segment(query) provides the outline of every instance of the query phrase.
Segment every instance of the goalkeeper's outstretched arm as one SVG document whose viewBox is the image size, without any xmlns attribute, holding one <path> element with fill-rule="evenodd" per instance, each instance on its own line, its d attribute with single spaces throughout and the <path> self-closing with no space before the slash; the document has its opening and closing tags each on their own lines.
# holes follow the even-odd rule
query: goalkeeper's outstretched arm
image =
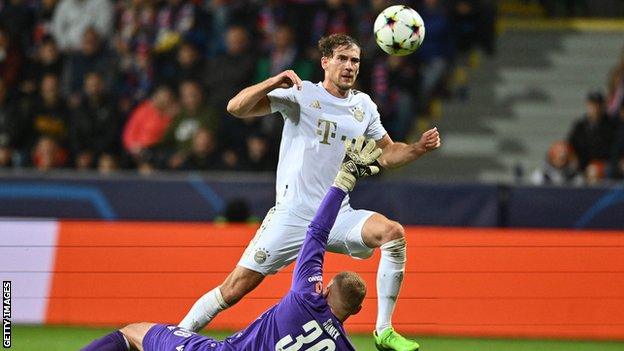
<svg viewBox="0 0 624 351">
<path fill-rule="evenodd" d="M 378 173 L 380 169 L 373 164 L 381 154 L 381 150 L 377 148 L 374 141 L 370 140 L 364 146 L 364 137 L 360 137 L 353 144 L 350 140 L 346 145 L 346 155 L 333 184 L 328 191 L 308 228 L 307 234 L 299 254 L 293 276 L 292 289 L 301 292 L 307 291 L 321 293 L 323 260 L 329 234 L 334 224 L 343 200 L 347 193 L 353 189 L 356 179 Z"/>
</svg>

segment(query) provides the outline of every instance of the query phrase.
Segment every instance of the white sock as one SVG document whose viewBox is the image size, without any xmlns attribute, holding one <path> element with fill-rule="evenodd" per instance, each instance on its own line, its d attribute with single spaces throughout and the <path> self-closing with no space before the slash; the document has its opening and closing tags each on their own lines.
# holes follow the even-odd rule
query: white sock
<svg viewBox="0 0 624 351">
<path fill-rule="evenodd" d="M 376 325 L 376 330 L 379 334 L 385 329 L 392 326 L 392 317 L 403 278 L 405 268 L 406 256 L 406 243 L 404 238 L 389 241 L 381 246 L 381 257 L 377 273 L 377 289 L 378 311 Z"/>
<path fill-rule="evenodd" d="M 197 300 L 190 310 L 178 326 L 185 329 L 197 332 L 204 328 L 218 313 L 229 307 L 229 305 L 224 301 L 219 286 L 205 294 Z"/>
</svg>

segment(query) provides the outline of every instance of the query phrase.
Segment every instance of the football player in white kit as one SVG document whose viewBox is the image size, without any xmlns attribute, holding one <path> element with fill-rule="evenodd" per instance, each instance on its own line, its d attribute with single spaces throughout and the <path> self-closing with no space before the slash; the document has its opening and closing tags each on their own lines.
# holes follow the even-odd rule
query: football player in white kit
<svg viewBox="0 0 624 351">
<path fill-rule="evenodd" d="M 439 147 L 441 143 L 437 128 L 425 132 L 417 143 L 409 144 L 393 142 L 382 125 L 376 106 L 367 94 L 352 89 L 359 72 L 361 48 L 354 39 L 344 34 L 334 34 L 319 40 L 324 81 L 316 84 L 302 80 L 291 70 L 285 71 L 258 84 L 245 88 L 229 101 L 227 111 L 238 118 L 262 116 L 279 111 L 284 120 L 276 182 L 276 204 L 269 212 L 235 268 L 220 286 L 203 295 L 193 306 L 178 326 L 195 331 L 200 330 L 221 311 L 234 304 L 260 284 L 266 275 L 275 273 L 295 260 L 309 224 L 340 166 L 344 156 L 344 141 L 363 136 L 374 139 L 383 152 L 379 160 L 382 167 L 392 168 L 406 164 Z M 418 350 L 418 343 L 400 336 L 392 327 L 391 320 L 403 276 L 406 258 L 406 244 L 402 226 L 380 214 L 366 210 L 354 210 L 346 197 L 329 238 L 327 250 L 363 259 L 371 256 L 375 247 L 382 249 L 377 275 L 378 313 L 374 334 L 378 350 Z"/>
</svg>

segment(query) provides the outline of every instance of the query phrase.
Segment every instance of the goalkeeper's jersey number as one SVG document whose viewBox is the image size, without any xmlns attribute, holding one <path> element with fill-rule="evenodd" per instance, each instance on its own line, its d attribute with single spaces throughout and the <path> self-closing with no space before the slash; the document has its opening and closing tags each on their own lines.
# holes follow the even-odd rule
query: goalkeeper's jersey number
<svg viewBox="0 0 624 351">
<path fill-rule="evenodd" d="M 287 335 L 278 341 L 275 347 L 275 351 L 296 351 L 301 350 L 304 345 L 313 344 L 305 350 L 309 351 L 335 351 L 336 346 L 333 340 L 328 338 L 318 340 L 323 334 L 322 328 L 316 320 L 312 320 L 301 326 L 306 333 L 296 336 L 294 341 L 292 335 Z"/>
</svg>

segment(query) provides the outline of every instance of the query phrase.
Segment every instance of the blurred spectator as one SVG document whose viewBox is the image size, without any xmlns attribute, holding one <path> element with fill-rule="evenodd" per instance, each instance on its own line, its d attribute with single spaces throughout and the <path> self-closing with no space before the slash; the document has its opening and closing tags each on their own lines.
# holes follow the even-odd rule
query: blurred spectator
<svg viewBox="0 0 624 351">
<path fill-rule="evenodd" d="M 351 33 L 354 20 L 351 8 L 346 0 L 326 0 L 320 3 L 312 13 L 300 13 L 302 19 L 309 19 L 309 26 L 303 26 L 299 28 L 306 39 L 305 45 L 315 51 L 317 46 L 318 40 L 322 37 L 330 34 L 339 33 Z M 301 7 L 299 10 L 306 11 L 306 7 Z"/>
<path fill-rule="evenodd" d="M 188 80 L 198 80 L 204 72 L 204 62 L 196 46 L 192 43 L 184 40 L 178 47 L 175 60 L 167 64 L 161 69 L 159 81 L 179 88 L 180 82 Z"/>
<path fill-rule="evenodd" d="M 453 60 L 453 39 L 451 22 L 447 10 L 440 0 L 425 0 L 420 13 L 426 25 L 426 39 L 416 53 L 421 63 L 420 71 L 422 72 L 420 94 L 420 101 L 422 106 L 429 101 L 434 91 L 445 77 Z"/>
<path fill-rule="evenodd" d="M 133 111 L 123 131 L 123 145 L 126 151 L 136 159 L 147 162 L 145 151 L 160 142 L 173 117 L 177 112 L 177 106 L 173 91 L 168 86 L 160 86 L 155 90 L 150 99 L 146 100 Z"/>
<path fill-rule="evenodd" d="M 179 169 L 190 170 L 214 170 L 219 168 L 221 164 L 221 160 L 217 148 L 217 143 L 214 132 L 210 129 L 200 128 L 193 134 L 191 147 L 186 155 L 184 155 Z"/>
<path fill-rule="evenodd" d="M 13 42 L 9 35 L 8 31 L 4 27 L 0 27 L 0 76 L 4 79 L 7 89 L 12 90 L 16 84 L 23 61 L 23 57 L 18 48 Z"/>
<path fill-rule="evenodd" d="M 478 38 L 479 26 L 478 0 L 454 0 L 453 16 L 453 22 L 455 26 L 454 32 L 455 38 L 455 42 L 457 49 L 460 54 L 468 54 L 474 47 Z M 428 30 L 428 22 L 426 24 Z"/>
<path fill-rule="evenodd" d="M 290 26 L 282 24 L 277 26 L 276 30 L 272 38 L 272 43 L 267 54 L 260 58 L 257 65 L 256 75 L 254 80 L 258 82 L 262 81 L 280 73 L 285 70 L 290 69 L 294 70 L 302 80 L 309 80 L 313 71 L 313 64 L 301 55 L 295 44 L 294 34 L 293 30 Z"/>
<path fill-rule="evenodd" d="M 97 167 L 98 172 L 102 174 L 109 174 L 113 172 L 118 169 L 118 163 L 117 159 L 114 155 L 108 154 L 102 154 L 99 158 L 98 162 Z"/>
<path fill-rule="evenodd" d="M 240 158 L 237 152 L 231 149 L 226 149 L 222 154 L 221 161 L 222 159 L 222 169 L 231 171 L 238 170 L 238 166 L 239 164 Z"/>
<path fill-rule="evenodd" d="M 196 5 L 193 1 L 177 0 L 167 0 L 159 7 L 156 17 L 156 36 L 154 46 L 155 51 L 161 53 L 169 51 L 175 48 L 184 37 L 191 38 L 194 42 L 202 45 L 206 43 L 207 37 L 207 28 L 208 20 L 207 15 L 202 8 Z"/>
<path fill-rule="evenodd" d="M 119 7 L 117 15 L 117 26 L 114 44 L 118 54 L 124 59 L 132 57 L 132 49 L 144 45 L 150 48 L 154 41 L 156 29 L 156 12 L 155 1 L 151 0 L 125 0 L 119 2 Z"/>
<path fill-rule="evenodd" d="M 36 3 L 35 12 L 35 17 L 34 21 L 33 38 L 35 44 L 39 45 L 43 39 L 52 35 L 52 20 L 54 13 L 55 8 L 57 4 L 57 0 L 41 0 Z"/>
<path fill-rule="evenodd" d="M 470 56 L 478 43 L 480 36 L 479 30 L 480 28 L 478 8 L 478 0 L 456 0 L 454 2 L 452 23 L 454 24 L 453 34 L 455 38 L 454 44 L 456 55 L 456 64 L 457 68 L 456 72 L 455 93 L 461 99 L 467 99 L 469 95 L 468 86 L 468 69 L 470 65 Z"/>
<path fill-rule="evenodd" d="M 246 29 L 241 26 L 232 26 L 227 29 L 226 36 L 226 53 L 208 60 L 206 67 L 205 78 L 205 84 L 208 90 L 208 97 L 210 105 L 214 106 L 218 111 L 225 111 L 228 100 L 232 97 L 244 86 L 249 85 L 253 77 L 256 64 L 255 54 L 249 50 L 249 35 Z"/>
<path fill-rule="evenodd" d="M 35 93 L 39 83 L 45 74 L 53 74 L 60 78 L 62 73 L 63 63 L 62 57 L 53 38 L 48 36 L 43 38 L 38 46 L 34 57 L 26 63 L 22 77 L 22 80 L 20 86 L 20 92 L 25 95 L 31 95 Z"/>
<path fill-rule="evenodd" d="M 90 27 L 84 31 L 79 51 L 68 55 L 64 64 L 63 90 L 70 98 L 76 100 L 83 86 L 83 79 L 88 72 L 98 72 L 101 76 L 106 90 L 111 90 L 116 76 L 116 70 L 115 59 L 104 46 L 98 33 L 94 28 Z"/>
<path fill-rule="evenodd" d="M 239 92 L 240 88 L 250 84 L 253 78 L 256 65 L 256 55 L 249 50 L 249 34 L 243 26 L 232 26 L 227 29 L 226 38 L 227 52 L 208 61 L 206 66 L 205 83 L 208 90 L 208 99 L 211 106 L 222 113 L 222 125 L 223 145 L 226 150 L 226 165 L 231 168 L 236 167 L 239 157 L 237 153 L 244 149 L 244 142 L 246 134 L 241 135 L 247 124 L 255 122 L 233 118 L 225 113 L 228 100 Z"/>
<path fill-rule="evenodd" d="M 566 141 L 557 141 L 549 148 L 544 166 L 540 169 L 535 170 L 531 176 L 532 183 L 539 185 L 577 185 L 582 183 L 582 177 L 578 174 L 577 167 L 577 163 L 570 146 Z"/>
<path fill-rule="evenodd" d="M 23 0 L 5 0 L 0 8 L 0 21 L 6 29 L 9 36 L 18 50 L 23 53 L 29 48 L 32 40 L 32 34 L 34 22 L 34 12 L 27 2 Z"/>
<path fill-rule="evenodd" d="M 128 113 L 131 108 L 138 103 L 148 97 L 149 93 L 154 88 L 154 70 L 150 51 L 147 45 L 140 45 L 142 46 L 133 50 L 133 59 L 125 63 L 129 64 L 121 66 L 120 83 L 120 88 L 119 90 L 121 97 L 119 101 L 119 108 L 122 113 Z"/>
<path fill-rule="evenodd" d="M 361 58 L 364 62 L 372 56 L 381 51 L 377 46 L 374 35 L 370 35 L 373 30 L 374 22 L 381 11 L 390 6 L 391 4 L 389 0 L 372 0 L 368 2 L 357 2 L 354 9 L 356 15 L 354 33 L 362 48 L 364 54 Z"/>
<path fill-rule="evenodd" d="M 229 8 L 231 2 L 220 0 L 214 0 L 210 1 L 206 1 L 205 7 L 211 19 L 208 30 L 209 35 L 208 48 L 208 57 L 213 57 L 221 55 L 226 51 L 225 36 L 223 29 L 230 25 L 230 12 Z"/>
<path fill-rule="evenodd" d="M 11 167 L 13 166 L 13 149 L 9 146 L 4 146 L 0 145 L 0 168 Z"/>
<path fill-rule="evenodd" d="M 412 124 L 413 120 L 416 115 L 415 97 L 418 93 L 418 74 L 414 64 L 407 57 L 393 56 L 387 57 L 381 56 L 376 59 L 372 68 L 369 72 L 371 78 L 370 83 L 370 94 L 377 105 L 380 113 L 383 117 L 385 126 L 389 133 L 397 140 L 405 140 Z"/>
<path fill-rule="evenodd" d="M 614 122 L 615 122 L 613 146 L 612 147 L 610 159 L 610 177 L 613 178 L 620 179 L 624 178 L 624 101 L 619 110 L 617 118 Z"/>
<path fill-rule="evenodd" d="M 258 16 L 258 6 L 266 6 L 266 3 L 262 1 L 228 0 L 207 0 L 205 3 L 205 8 L 208 13 L 210 20 L 206 22 L 209 36 L 208 45 L 208 56 L 213 57 L 220 56 L 227 52 L 227 32 L 222 29 L 232 26 L 251 26 L 256 24 Z"/>
<path fill-rule="evenodd" d="M 43 136 L 38 141 L 33 151 L 32 158 L 32 165 L 39 170 L 45 171 L 55 168 L 63 167 L 66 163 L 67 159 L 67 152 L 61 147 L 59 145 L 55 139 L 48 136 Z"/>
<path fill-rule="evenodd" d="M 248 137 L 246 141 L 247 147 L 247 152 L 244 159 L 241 162 L 240 169 L 248 171 L 273 171 L 276 165 L 275 156 L 270 154 L 270 147 L 268 138 L 260 133 L 254 133 Z"/>
<path fill-rule="evenodd" d="M 257 21 L 257 28 L 261 38 L 260 49 L 267 52 L 273 44 L 274 33 L 276 33 L 278 26 L 287 24 L 290 17 L 289 7 L 281 0 L 269 0 L 258 10 Z"/>
<path fill-rule="evenodd" d="M 94 167 L 100 155 L 114 153 L 116 148 L 119 118 L 114 101 L 105 93 L 103 80 L 100 74 L 96 72 L 91 72 L 86 74 L 84 81 L 83 95 L 77 108 L 72 113 L 70 128 L 70 149 L 74 159 L 74 163 L 77 168 L 90 168 Z"/>
<path fill-rule="evenodd" d="M 578 158 L 579 164 L 579 169 L 584 171 L 590 161 L 594 160 L 599 161 L 606 161 L 609 157 L 613 135 L 613 128 L 612 124 L 608 119 L 604 110 L 604 98 L 601 92 L 591 92 L 587 95 L 586 104 L 586 114 L 579 120 L 574 125 L 569 135 L 568 140 Z"/>
<path fill-rule="evenodd" d="M 189 80 L 184 82 L 180 85 L 179 92 L 181 111 L 172 121 L 169 125 L 165 134 L 161 142 L 162 146 L 167 147 L 179 153 L 186 153 L 191 149 L 192 139 L 198 129 L 203 128 L 215 132 L 219 130 L 220 121 L 216 111 L 211 107 L 205 104 L 202 94 L 201 86 L 195 81 Z"/>
<path fill-rule="evenodd" d="M 28 139 L 30 145 L 34 145 L 43 136 L 52 138 L 55 142 L 55 148 L 64 148 L 67 142 L 68 134 L 68 128 L 69 112 L 60 92 L 59 80 L 56 75 L 50 73 L 43 76 L 40 85 L 39 93 L 35 98 L 34 102 L 30 107 L 29 114 L 30 128 L 31 134 Z"/>
<path fill-rule="evenodd" d="M 137 162 L 136 168 L 139 174 L 142 175 L 147 176 L 153 173 L 156 169 L 155 164 L 156 162 L 149 156 L 145 155 L 141 155 L 140 157 L 136 159 L 136 164 Z"/>
<path fill-rule="evenodd" d="M 113 27 L 113 7 L 110 0 L 60 0 L 55 10 L 52 21 L 52 33 L 56 40 L 61 50 L 68 51 L 79 50 L 83 39 L 84 32 L 91 27 L 99 34 L 101 38 L 107 39 L 111 35 Z"/>
<path fill-rule="evenodd" d="M 606 162 L 599 160 L 592 160 L 587 166 L 584 173 L 585 177 L 585 184 L 590 185 L 595 185 L 601 183 L 606 177 Z"/>
</svg>

